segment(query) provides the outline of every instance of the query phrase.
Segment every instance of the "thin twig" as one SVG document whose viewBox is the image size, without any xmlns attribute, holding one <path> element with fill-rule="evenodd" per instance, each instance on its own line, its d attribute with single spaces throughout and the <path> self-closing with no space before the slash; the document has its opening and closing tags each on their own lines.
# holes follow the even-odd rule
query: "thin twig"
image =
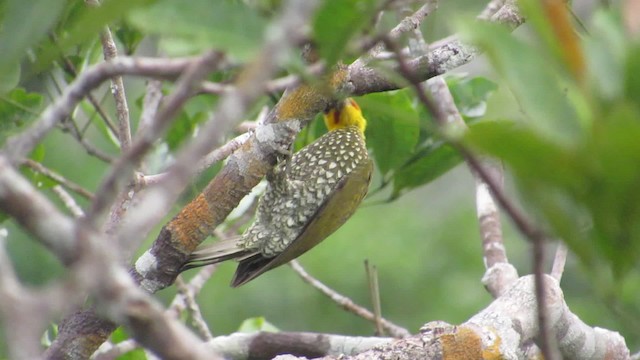
<svg viewBox="0 0 640 360">
<path fill-rule="evenodd" d="M 213 151 L 200 160 L 197 168 L 196 173 L 200 173 L 212 166 L 214 164 L 224 159 L 230 155 L 247 141 L 251 135 L 251 133 L 247 132 L 236 137 L 217 149 Z M 139 180 L 141 184 L 146 186 L 159 183 L 165 180 L 167 176 L 170 176 L 168 172 L 164 172 L 158 174 L 141 176 Z"/>
<path fill-rule="evenodd" d="M 111 78 L 111 92 L 114 98 L 116 106 L 116 112 L 118 120 L 118 137 L 122 152 L 126 151 L 131 145 L 131 130 L 130 126 L 129 111 L 122 75 L 118 75 Z M 104 59 L 107 61 L 112 60 L 118 57 L 118 51 L 109 26 L 105 26 L 100 35 L 103 51 Z M 89 6 L 100 6 L 100 0 L 84 0 Z"/>
<path fill-rule="evenodd" d="M 73 138 L 86 150 L 87 154 L 91 155 L 104 162 L 109 163 L 113 163 L 115 159 L 110 155 L 94 146 L 85 139 L 78 128 L 73 119 L 69 119 L 69 121 L 62 121 L 62 127 L 66 132 L 70 133 Z"/>
<path fill-rule="evenodd" d="M 129 339 L 113 345 L 112 347 L 94 356 L 93 360 L 110 360 L 115 359 L 124 354 L 140 347 L 140 346 L 134 339 Z M 209 265 L 201 268 L 198 272 L 185 286 L 185 290 L 193 296 L 197 295 L 207 281 L 215 271 L 217 269 L 217 265 Z M 178 292 L 170 304 L 167 308 L 166 313 L 175 318 L 179 317 L 180 313 L 187 309 L 188 305 L 182 292 Z"/>
<path fill-rule="evenodd" d="M 506 1 L 507 0 L 491 0 L 485 7 L 481 13 L 477 17 L 478 19 L 483 20 L 488 20 L 496 13 L 501 9 Z"/>
<path fill-rule="evenodd" d="M 52 190 L 62 201 L 65 206 L 72 214 L 76 218 L 80 218 L 84 216 L 84 212 L 78 205 L 70 194 L 60 185 L 55 185 Z"/>
<path fill-rule="evenodd" d="M 91 92 L 87 92 L 86 96 L 88 101 L 92 105 L 96 112 L 102 119 L 110 131 L 115 134 L 117 133 L 117 129 L 113 122 L 113 121 L 103 108 L 100 103 Z M 77 78 L 78 74 L 77 68 L 72 61 L 68 57 L 63 55 L 61 58 L 62 62 L 62 70 L 72 77 L 73 79 Z M 61 88 L 52 73 L 51 75 L 51 79 L 54 85 L 58 90 L 61 94 Z M 52 33 L 51 38 L 52 42 L 57 46 L 59 46 L 57 37 Z M 61 49 L 59 53 L 64 53 Z"/>
<path fill-rule="evenodd" d="M 386 36 L 391 39 L 396 40 L 406 33 L 418 29 L 423 20 L 437 9 L 438 5 L 438 0 L 429 0 L 411 15 L 406 17 L 390 31 Z M 382 39 L 378 37 L 373 40 L 373 43 L 366 44 L 362 45 L 364 49 L 371 48 L 366 55 L 361 57 L 354 62 L 354 66 L 360 66 L 360 64 L 367 62 L 376 57 L 384 48 L 384 44 L 380 40 Z"/>
<path fill-rule="evenodd" d="M 66 87 L 62 95 L 58 98 L 44 110 L 38 120 L 33 123 L 28 129 L 17 135 L 8 139 L 4 148 L 13 164 L 26 156 L 41 141 L 44 136 L 63 120 L 68 117 L 77 105 L 90 91 L 98 86 L 105 80 L 118 75 L 131 75 L 140 76 L 174 78 L 179 75 L 198 58 L 163 59 L 136 57 L 119 57 L 110 61 L 97 64 L 90 67 L 79 75 L 70 85 Z"/>
<path fill-rule="evenodd" d="M 160 80 L 150 79 L 147 84 L 146 89 L 146 93 L 143 102 L 142 113 L 140 117 L 139 125 L 137 133 L 137 136 L 144 136 L 144 135 L 149 127 L 153 126 L 156 116 L 163 98 L 162 87 L 162 83 Z"/>
<path fill-rule="evenodd" d="M 377 268 L 369 263 L 368 260 L 365 260 L 365 268 L 367 276 L 374 315 L 376 320 L 374 321 L 376 329 L 375 333 L 378 337 L 384 335 L 384 333 L 381 322 L 382 316 L 379 286 Z"/>
<path fill-rule="evenodd" d="M 289 264 L 294 271 L 306 282 L 318 290 L 344 309 L 368 321 L 375 322 L 376 318 L 375 314 L 363 307 L 354 303 L 352 300 L 330 288 L 312 276 L 301 266 L 297 260 L 293 260 Z M 380 321 L 384 329 L 391 335 L 397 338 L 402 338 L 410 336 L 410 332 L 407 330 L 381 317 Z"/>
<path fill-rule="evenodd" d="M 140 346 L 135 340 L 131 339 L 127 339 L 111 346 L 111 347 L 106 350 L 102 350 L 102 348 L 92 356 L 91 360 L 114 360 L 123 355 L 134 350 L 138 349 Z"/>
<path fill-rule="evenodd" d="M 60 184 L 72 191 L 73 191 L 87 199 L 91 200 L 94 198 L 94 194 L 74 182 L 71 181 L 54 171 L 49 169 L 40 163 L 30 159 L 26 159 L 23 164 L 35 171 Z"/>
<path fill-rule="evenodd" d="M 266 92 L 280 93 L 301 83 L 305 77 L 321 75 L 325 69 L 324 63 L 318 62 L 309 65 L 302 69 L 302 75 L 292 74 L 271 80 L 265 83 L 264 88 Z M 221 95 L 232 91 L 236 87 L 232 84 L 211 82 L 212 81 L 204 81 L 200 86 L 199 93 Z"/>
<path fill-rule="evenodd" d="M 565 243 L 559 240 L 550 275 L 554 278 L 560 283 L 563 274 L 566 261 L 568 253 L 568 249 Z"/>
<path fill-rule="evenodd" d="M 178 290 L 181 294 L 186 305 L 191 315 L 192 321 L 196 329 L 204 339 L 204 340 L 208 341 L 213 339 L 212 333 L 203 317 L 199 306 L 195 300 L 195 295 L 187 285 L 184 281 L 180 275 L 176 279 L 175 284 Z"/>
</svg>

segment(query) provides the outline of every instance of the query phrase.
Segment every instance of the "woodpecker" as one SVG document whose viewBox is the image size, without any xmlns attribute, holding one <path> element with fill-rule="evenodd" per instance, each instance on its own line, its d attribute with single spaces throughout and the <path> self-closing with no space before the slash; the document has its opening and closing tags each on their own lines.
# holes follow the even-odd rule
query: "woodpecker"
<svg viewBox="0 0 640 360">
<path fill-rule="evenodd" d="M 260 199 L 253 224 L 239 237 L 220 241 L 196 250 L 182 267 L 181 271 L 232 259 L 240 262 L 230 285 L 236 287 L 246 283 L 267 271 L 295 259 L 322 241 L 346 222 L 353 214 L 367 193 L 373 166 L 366 148 L 364 131 L 367 123 L 357 103 L 349 97 L 324 112 L 324 121 L 329 131 L 318 139 L 279 163 L 267 176 L 268 184 L 266 191 Z"/>
</svg>

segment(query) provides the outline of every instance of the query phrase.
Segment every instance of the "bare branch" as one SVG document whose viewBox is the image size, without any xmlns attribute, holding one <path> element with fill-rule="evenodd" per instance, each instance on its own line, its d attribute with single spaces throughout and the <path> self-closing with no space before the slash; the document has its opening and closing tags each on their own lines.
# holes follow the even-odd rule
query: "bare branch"
<svg viewBox="0 0 640 360">
<path fill-rule="evenodd" d="M 122 76 L 115 76 L 111 78 L 111 92 L 114 97 L 116 107 L 116 111 L 118 119 L 118 137 L 122 152 L 126 151 L 131 145 L 131 131 L 129 117 L 129 111 Z M 104 59 L 108 61 L 118 57 L 118 51 L 109 26 L 105 26 L 100 35 L 103 51 Z M 84 0 L 88 5 L 94 7 L 100 6 L 100 0 Z"/>
<path fill-rule="evenodd" d="M 240 147 L 250 138 L 251 134 L 249 133 L 244 133 L 229 141 L 224 145 L 206 155 L 203 159 L 200 160 L 197 166 L 196 173 L 200 173 L 218 162 L 223 160 Z M 139 182 L 144 185 L 154 185 L 166 180 L 168 176 L 170 176 L 168 172 L 152 175 L 141 175 Z"/>
<path fill-rule="evenodd" d="M 485 7 L 481 13 L 477 18 L 481 20 L 490 20 L 492 16 L 496 14 L 504 5 L 506 1 L 507 0 L 491 0 Z"/>
<path fill-rule="evenodd" d="M 257 129 L 255 135 L 230 158 L 227 164 L 202 193 L 188 205 L 162 230 L 152 248 L 138 260 L 132 272 L 136 280 L 146 289 L 152 292 L 171 284 L 179 267 L 189 253 L 220 223 L 239 201 L 260 179 L 273 164 L 274 155 L 278 147 L 290 142 L 300 123 L 305 123 L 321 110 L 333 99 L 335 91 L 346 91 L 340 94 L 381 91 L 384 86 L 398 88 L 397 84 L 370 68 L 360 69 L 351 68 L 338 70 L 338 76 L 331 78 L 331 88 L 322 92 L 303 86 L 288 93 L 270 114 L 266 126 Z M 170 181 L 160 183 L 157 191 L 150 188 L 145 194 L 154 202 L 140 201 L 145 205 L 128 214 L 128 218 L 118 237 L 128 239 L 141 237 L 172 203 L 173 192 L 181 189 L 181 185 L 192 173 L 195 162 L 215 147 L 215 143 L 226 130 L 226 126 L 240 116 L 247 103 L 255 94 L 264 91 L 264 84 L 272 73 L 274 54 L 284 54 L 293 41 L 297 41 L 306 18 L 299 15 L 311 13 L 284 6 L 293 13 L 283 16 L 282 27 L 272 32 L 261 55 L 261 63 L 248 66 L 252 70 L 251 74 L 265 75 L 251 80 L 245 78 L 243 84 L 251 84 L 252 88 L 235 87 L 236 91 L 223 95 L 229 99 L 221 101 L 215 119 L 223 124 L 219 132 L 205 128 L 191 145 L 184 149 L 176 162 L 174 176 L 169 177 Z M 438 72 L 469 61 L 478 52 L 467 47 L 448 44 L 433 50 L 427 56 L 416 59 L 414 66 L 427 78 Z M 186 222 L 183 213 L 199 219 L 204 219 L 198 223 Z M 109 324 L 101 323 L 95 314 L 89 313 L 90 319 L 107 329 Z M 311 96 L 309 101 L 302 104 L 293 100 L 302 96 Z M 85 338 L 89 333 L 98 338 L 102 337 L 94 331 L 82 333 Z M 71 332 L 61 333 L 61 339 L 70 339 Z M 311 2 L 292 2 L 307 8 Z M 75 336 L 74 341 L 81 344 L 85 341 Z M 366 76 L 373 73 L 372 81 L 368 81 Z M 303 107 L 290 107 L 292 102 Z M 243 95 L 235 99 L 234 93 Z M 207 214 L 202 214 L 202 209 L 207 209 Z M 178 232 L 177 222 L 182 225 Z M 453 61 L 449 56 L 457 57 Z"/>
<path fill-rule="evenodd" d="M 209 347 L 229 359 L 271 359 L 281 354 L 294 354 L 308 358 L 316 358 L 320 356 L 341 356 L 345 359 L 350 355 L 354 355 L 378 346 L 383 346 L 391 342 L 392 338 L 372 337 L 355 337 L 327 334 L 299 332 L 280 332 L 276 333 L 266 332 L 248 333 L 235 333 L 228 336 L 220 336 L 207 343 Z"/>
<path fill-rule="evenodd" d="M 148 81 L 146 88 L 147 90 L 143 102 L 143 107 L 138 130 L 138 136 L 142 136 L 146 133 L 147 129 L 153 125 L 163 97 L 162 90 L 162 82 L 158 80 L 152 79 Z"/>
<path fill-rule="evenodd" d="M 62 95 L 46 108 L 37 121 L 25 131 L 9 139 L 5 145 L 4 150 L 14 164 L 31 151 L 54 126 L 69 116 L 80 100 L 85 97 L 87 93 L 98 86 L 104 81 L 114 76 L 121 75 L 131 75 L 147 77 L 174 78 L 180 74 L 196 60 L 192 58 L 164 59 L 136 57 L 119 57 L 110 61 L 94 65 L 83 72 L 65 89 Z"/>
<path fill-rule="evenodd" d="M 95 197 L 92 193 L 85 189 L 81 186 L 67 179 L 61 175 L 49 169 L 40 163 L 29 159 L 24 160 L 24 164 L 32 169 L 37 172 L 49 178 L 65 187 L 70 190 L 73 191 L 87 199 L 91 200 Z"/>
<path fill-rule="evenodd" d="M 102 348 L 92 355 L 91 360 L 115 360 L 120 356 L 139 348 L 139 344 L 132 339 L 128 339 L 113 345 L 112 347 L 103 350 Z"/>
<path fill-rule="evenodd" d="M 459 359 L 493 359 L 516 360 L 527 358 L 523 348 L 537 336 L 538 330 L 535 312 L 530 311 L 536 300 L 534 277 L 529 275 L 519 279 L 501 296 L 484 309 L 464 323 L 457 326 L 438 321 L 424 325 L 419 334 L 384 344 L 354 356 L 334 355 L 323 357 L 323 359 L 375 360 L 380 359 L 440 359 L 444 358 Z M 561 351 L 565 359 L 629 359 L 629 351 L 624 340 L 618 333 L 598 328 L 590 328 L 569 311 L 558 283 L 552 277 L 544 275 L 545 288 L 549 306 L 549 318 L 556 332 Z M 283 360 L 300 359 L 294 355 L 278 358 Z M 225 353 L 225 349 L 217 348 L 220 352 Z M 286 346 L 279 351 L 287 352 Z"/>
<path fill-rule="evenodd" d="M 522 233 L 530 239 L 533 245 L 534 261 L 534 273 L 536 281 L 536 293 L 538 297 L 538 318 L 540 330 L 540 335 L 538 339 L 542 352 L 546 359 L 555 359 L 555 353 L 550 344 L 550 340 L 545 301 L 546 301 L 544 285 L 542 279 L 544 273 L 542 269 L 543 263 L 543 247 L 546 237 L 542 231 L 533 224 L 529 220 L 506 196 L 497 182 L 487 171 L 478 159 L 465 147 L 449 135 L 446 139 L 463 155 L 470 166 L 490 188 L 494 196 L 509 215 Z M 408 80 L 422 103 L 433 115 L 438 125 L 443 129 L 443 133 L 459 133 L 460 129 L 450 129 L 449 114 L 440 107 L 425 92 L 419 79 L 412 71 L 405 60 L 404 56 L 395 43 L 386 40 L 387 47 L 394 51 L 398 64 L 398 70 L 401 75 Z"/>
<path fill-rule="evenodd" d="M 86 97 L 90 104 L 92 105 L 96 112 L 102 119 L 105 124 L 112 133 L 117 134 L 117 130 L 113 122 L 113 121 L 103 108 L 100 103 L 92 93 L 88 91 Z M 61 56 L 61 65 L 64 72 L 71 76 L 75 79 L 78 75 L 78 72 L 73 62 L 66 56 Z M 55 76 L 51 75 L 51 79 L 57 90 L 61 93 L 62 91 Z M 58 40 L 54 33 L 51 36 L 53 42 L 58 46 L 59 46 Z"/>
<path fill-rule="evenodd" d="M 171 175 L 168 180 L 147 189 L 139 200 L 139 204 L 134 211 L 127 211 L 127 217 L 116 235 L 121 245 L 126 244 L 126 252 L 130 251 L 169 209 L 194 172 L 198 160 L 217 146 L 221 138 L 234 127 L 235 122 L 241 120 L 244 112 L 248 107 L 264 90 L 263 85 L 276 70 L 283 53 L 287 53 L 292 45 L 301 39 L 303 29 L 317 2 L 305 0 L 290 0 L 283 8 L 283 12 L 279 26 L 270 29 L 262 51 L 254 63 L 248 65 L 244 74 L 240 75 L 237 90 L 225 95 L 219 102 L 217 109 L 198 134 L 196 138 L 177 155 L 176 162 L 167 170 Z M 179 267 L 196 245 L 211 232 L 210 226 L 218 223 L 217 214 L 212 221 L 207 220 L 182 234 L 186 236 L 186 248 L 181 237 L 171 237 L 170 228 L 164 227 L 153 247 L 142 256 L 131 271 L 132 275 L 142 288 L 150 292 L 154 292 L 172 283 Z M 77 316 L 85 316 L 81 323 L 75 315 L 67 320 L 78 325 L 61 331 L 51 354 L 63 354 L 65 347 L 79 345 L 91 349 L 104 340 L 113 329 L 113 324 L 100 318 L 92 310 Z M 215 192 L 221 199 L 210 199 L 200 196 L 193 202 L 195 207 L 202 205 L 209 207 L 208 201 L 212 201 L 209 210 L 221 215 L 220 223 L 228 213 L 220 209 L 231 211 L 234 199 L 224 199 L 233 195 L 243 196 L 242 190 L 234 190 L 221 193 Z M 237 166 L 241 161 L 230 159 L 231 168 L 236 172 L 240 170 Z M 251 180 L 241 184 L 233 182 L 233 187 L 243 186 L 252 187 Z M 87 322 L 95 325 L 86 331 L 78 332 Z M 272 136 L 263 139 L 265 144 L 271 142 Z M 260 163 L 269 159 L 252 158 Z M 216 178 L 224 177 L 225 169 Z M 262 136 L 261 131 L 256 131 L 256 136 Z M 248 160 L 246 153 L 242 158 Z M 287 128 L 291 124 L 282 124 Z M 136 150 L 135 143 L 131 150 Z"/>
<path fill-rule="evenodd" d="M 64 130 L 68 131 L 71 135 L 86 151 L 89 155 L 93 156 L 102 161 L 106 163 L 112 163 L 115 159 L 110 155 L 97 148 L 86 140 L 80 132 L 73 121 L 62 121 L 62 126 Z"/>
<path fill-rule="evenodd" d="M 213 339 L 212 333 L 203 317 L 199 306 L 195 300 L 195 294 L 191 290 L 185 283 L 180 276 L 176 280 L 175 284 L 183 299 L 190 313 L 192 319 L 192 323 L 203 338 L 208 341 Z"/>
<path fill-rule="evenodd" d="M 143 137 L 139 137 L 131 147 L 114 165 L 96 193 L 100 195 L 94 201 L 91 208 L 87 214 L 87 220 L 93 222 L 97 221 L 125 182 L 135 167 L 157 139 L 165 132 L 174 116 L 193 93 L 196 84 L 217 66 L 222 58 L 222 53 L 211 51 L 201 56 L 198 60 L 193 62 L 185 72 L 178 82 L 175 91 L 168 97 L 164 106 L 157 115 L 153 126 L 148 128 Z M 125 211 L 122 205 L 116 204 L 117 210 Z"/>
<path fill-rule="evenodd" d="M 197 161 L 219 144 L 224 135 L 232 130 L 253 101 L 263 93 L 265 84 L 277 68 L 279 55 L 285 52 L 302 37 L 301 30 L 318 2 L 298 0 L 291 0 L 284 8 L 280 24 L 266 40 L 261 53 L 252 64 L 248 65 L 246 72 L 239 76 L 240 80 L 234 90 L 223 96 L 211 118 L 207 121 L 194 140 L 177 155 L 176 160 L 166 172 L 172 174 L 156 186 L 147 190 L 145 197 L 154 201 L 140 201 L 140 205 L 122 230 L 122 238 L 129 238 L 131 233 L 146 233 L 165 211 L 169 209 L 196 169 Z M 188 219 L 181 223 L 189 228 L 178 234 L 172 234 L 174 227 L 166 226 L 162 229 L 153 247 L 137 261 L 135 269 L 140 280 L 145 279 L 144 285 L 154 286 L 146 289 L 153 292 L 172 283 L 181 264 L 176 262 L 180 258 L 184 262 L 191 251 L 212 232 L 213 228 L 223 220 L 244 195 L 245 186 L 247 193 L 261 178 L 248 172 L 244 164 L 253 163 L 266 173 L 266 165 L 272 166 L 272 158 L 259 153 L 264 150 L 275 151 L 279 144 L 273 144 L 274 131 L 288 132 L 290 141 L 300 128 L 300 120 L 262 126 L 251 135 L 251 139 L 260 139 L 264 148 L 257 149 L 248 142 L 242 148 L 249 151 L 231 156 L 227 164 L 204 190 L 212 195 L 200 195 L 175 217 L 180 219 L 198 213 L 195 218 L 212 219 L 192 225 Z M 225 189 L 213 190 L 220 185 Z M 168 249 L 174 249 L 175 253 L 171 253 Z M 201 214 L 205 210 L 210 213 Z"/>
<path fill-rule="evenodd" d="M 293 260 L 289 264 L 294 271 L 307 283 L 318 290 L 344 309 L 364 319 L 375 323 L 376 319 L 375 314 L 363 307 L 353 302 L 352 300 L 330 288 L 306 272 L 306 270 L 301 266 L 297 260 Z M 410 335 L 409 331 L 381 317 L 380 321 L 383 328 L 390 334 L 395 337 L 400 338 L 406 337 Z"/>
<path fill-rule="evenodd" d="M 112 252 L 107 246 L 109 242 L 95 232 L 86 227 L 76 227 L 70 219 L 63 215 L 41 194 L 35 189 L 10 166 L 7 159 L 0 155 L 0 208 L 18 221 L 23 228 L 31 233 L 41 242 L 51 249 L 53 253 L 67 265 L 74 263 L 76 271 L 72 272 L 74 283 L 90 290 L 105 315 L 126 327 L 139 342 L 164 358 L 171 359 L 193 359 L 215 358 L 215 355 L 204 351 L 200 341 L 182 325 L 164 314 L 159 304 L 138 288 L 124 270 L 116 262 Z"/>
<path fill-rule="evenodd" d="M 374 333 L 378 336 L 384 335 L 384 333 L 381 321 L 382 319 L 382 315 L 379 286 L 377 268 L 373 265 L 369 264 L 368 260 L 365 260 L 365 268 L 367 276 L 372 304 L 374 316 L 374 321 L 376 332 Z"/>
<path fill-rule="evenodd" d="M 501 295 L 518 277 L 517 271 L 508 261 L 504 245 L 499 212 L 492 194 L 487 184 L 477 172 L 470 166 L 471 171 L 476 181 L 476 206 L 482 241 L 485 267 L 487 270 L 482 280 L 484 285 L 495 298 Z M 446 120 L 446 126 L 454 133 L 466 132 L 468 128 L 457 108 L 446 83 L 442 77 L 432 78 L 427 83 L 428 89 L 434 100 L 434 104 Z M 483 159 L 480 163 L 486 173 L 493 178 L 495 183 L 503 190 L 503 176 L 501 166 L 494 161 Z"/>
<path fill-rule="evenodd" d="M 567 256 L 568 254 L 568 248 L 564 242 L 560 241 L 557 247 L 552 268 L 550 275 L 560 283 L 563 274 Z"/>
<path fill-rule="evenodd" d="M 0 313 L 5 324 L 11 324 L 11 330 L 5 327 L 6 344 L 13 359 L 33 359 L 38 358 L 40 351 L 39 337 L 50 315 L 49 310 L 42 306 L 35 295 L 22 286 L 15 274 L 9 258 L 5 251 L 5 241 L 9 232 L 4 228 L 0 228 L 0 299 Z"/>
<path fill-rule="evenodd" d="M 111 78 L 111 91 L 115 101 L 116 107 L 116 112 L 118 120 L 118 137 L 122 151 L 126 151 L 131 145 L 131 129 L 129 115 L 129 110 L 122 76 L 115 76 Z M 118 56 L 117 49 L 110 30 L 108 26 L 101 32 L 101 40 L 103 47 L 104 58 L 108 61 L 114 59 Z"/>
<path fill-rule="evenodd" d="M 56 194 L 62 201 L 65 206 L 72 214 L 75 218 L 79 218 L 84 217 L 84 212 L 78 205 L 73 198 L 63 187 L 59 185 L 55 185 L 52 189 Z"/>
</svg>

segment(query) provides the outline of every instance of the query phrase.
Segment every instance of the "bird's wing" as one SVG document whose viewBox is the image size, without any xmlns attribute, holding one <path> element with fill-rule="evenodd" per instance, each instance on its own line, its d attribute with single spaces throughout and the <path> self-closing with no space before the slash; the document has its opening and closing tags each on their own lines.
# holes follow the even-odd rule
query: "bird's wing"
<svg viewBox="0 0 640 360">
<path fill-rule="evenodd" d="M 232 282 L 231 286 L 236 287 L 242 285 L 269 270 L 295 259 L 316 245 L 340 227 L 355 211 L 367 192 L 373 166 L 371 160 L 364 162 L 348 175 L 344 176 L 334 189 L 334 195 L 330 196 L 320 205 L 311 219 L 292 243 L 280 254 L 271 258 L 265 258 L 259 253 L 246 257 L 240 261 Z"/>
</svg>

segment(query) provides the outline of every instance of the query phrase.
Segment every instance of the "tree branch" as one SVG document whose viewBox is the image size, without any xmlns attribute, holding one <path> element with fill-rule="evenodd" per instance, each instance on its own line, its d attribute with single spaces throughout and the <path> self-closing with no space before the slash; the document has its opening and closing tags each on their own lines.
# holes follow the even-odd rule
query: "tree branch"
<svg viewBox="0 0 640 360">
<path fill-rule="evenodd" d="M 300 265 L 298 261 L 294 260 L 289 263 L 289 264 L 294 271 L 307 283 L 319 291 L 341 307 L 346 310 L 368 321 L 375 323 L 377 319 L 374 313 L 363 307 L 353 302 L 352 300 L 330 288 L 306 272 L 306 270 Z M 401 338 L 411 335 L 409 331 L 383 318 L 380 318 L 380 324 L 392 337 Z"/>
<path fill-rule="evenodd" d="M 537 336 L 539 330 L 535 312 L 530 311 L 536 301 L 535 281 L 533 276 L 529 275 L 520 278 L 507 290 L 487 307 L 461 325 L 455 326 L 438 321 L 424 325 L 419 334 L 410 337 L 379 345 L 372 349 L 353 356 L 336 355 L 326 356 L 321 359 L 359 360 L 394 359 L 400 360 L 427 359 L 493 359 L 516 360 L 529 358 L 523 349 Z M 544 280 L 549 313 L 550 324 L 556 331 L 561 352 L 565 359 L 629 359 L 629 351 L 624 340 L 618 333 L 595 327 L 589 327 L 570 311 L 564 300 L 562 292 L 557 282 L 549 276 L 545 275 Z M 280 356 L 279 360 L 301 359 L 295 356 Z M 280 353 L 290 353 L 285 345 L 280 349 Z M 217 347 L 221 353 L 225 353 L 225 349 Z M 591 343 L 595 346 L 583 346 Z"/>
<path fill-rule="evenodd" d="M 501 226 L 500 215 L 490 188 L 483 178 L 469 162 L 469 158 L 465 158 L 476 181 L 476 208 L 480 230 L 486 271 L 482 279 L 483 283 L 495 299 L 499 296 L 518 278 L 517 270 L 509 263 L 504 245 Z M 440 123 L 444 130 L 448 128 L 455 133 L 468 132 L 468 128 L 456 106 L 452 95 L 444 79 L 437 77 L 427 82 L 428 91 L 434 99 L 433 103 L 442 118 Z M 483 171 L 492 178 L 495 185 L 503 192 L 503 175 L 501 166 L 488 159 L 478 160 L 478 166 L 482 167 Z"/>
<path fill-rule="evenodd" d="M 129 75 L 159 78 L 174 78 L 178 76 L 197 59 L 191 58 L 166 59 L 135 57 L 120 57 L 110 61 L 94 65 L 83 72 L 65 89 L 62 95 L 46 108 L 39 118 L 25 131 L 7 140 L 4 150 L 13 164 L 26 156 L 56 124 L 67 118 L 80 101 L 92 90 L 111 77 L 121 75 Z"/>
<path fill-rule="evenodd" d="M 88 289 L 95 297 L 98 307 L 107 317 L 127 327 L 136 340 L 164 358 L 171 359 L 204 359 L 216 358 L 209 352 L 205 352 L 199 339 L 180 323 L 164 314 L 159 304 L 138 288 L 124 270 L 117 264 L 115 254 L 106 246 L 110 243 L 103 237 L 80 222 L 78 227 L 67 217 L 61 214 L 52 204 L 13 169 L 5 157 L 0 156 L 0 209 L 15 218 L 21 226 L 34 235 L 37 239 L 50 248 L 55 255 L 68 266 L 73 266 L 71 274 L 77 286 Z M 66 349 L 68 354 L 78 349 Z M 37 333 L 41 334 L 43 330 L 41 327 Z M 80 294 L 79 290 L 73 293 Z"/>
</svg>

